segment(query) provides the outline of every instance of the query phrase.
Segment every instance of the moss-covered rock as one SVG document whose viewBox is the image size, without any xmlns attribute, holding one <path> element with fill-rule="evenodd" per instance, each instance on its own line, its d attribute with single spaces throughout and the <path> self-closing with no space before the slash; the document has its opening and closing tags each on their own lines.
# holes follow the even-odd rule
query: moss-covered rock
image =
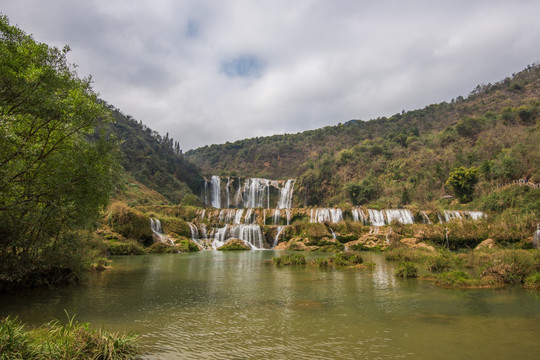
<svg viewBox="0 0 540 360">
<path fill-rule="evenodd" d="M 108 253 L 111 255 L 140 255 L 145 254 L 145 250 L 141 245 L 134 241 L 130 242 L 107 241 L 108 249 Z"/>
<path fill-rule="evenodd" d="M 222 251 L 227 251 L 246 250 L 250 250 L 251 248 L 244 241 L 240 239 L 233 238 L 228 240 L 225 244 L 217 249 L 217 250 Z"/>
<path fill-rule="evenodd" d="M 192 240 L 185 237 L 180 237 L 180 239 L 176 240 L 175 243 L 176 248 L 181 252 L 198 252 L 200 249 L 198 245 Z"/>
<path fill-rule="evenodd" d="M 147 249 L 148 254 L 149 253 L 177 253 L 178 249 L 174 246 L 173 245 L 162 242 L 156 242 Z"/>
<path fill-rule="evenodd" d="M 187 222 L 177 217 L 165 217 L 160 219 L 164 232 L 167 233 L 179 236 L 187 237 L 187 238 L 191 237 L 191 231 L 189 226 Z"/>
<path fill-rule="evenodd" d="M 114 202 L 109 208 L 106 219 L 106 222 L 114 232 L 118 233 L 126 238 L 137 240 L 140 244 L 147 245 L 151 245 L 153 242 L 152 232 L 150 224 L 150 218 L 140 211 L 129 207 L 124 203 L 120 202 Z"/>
</svg>

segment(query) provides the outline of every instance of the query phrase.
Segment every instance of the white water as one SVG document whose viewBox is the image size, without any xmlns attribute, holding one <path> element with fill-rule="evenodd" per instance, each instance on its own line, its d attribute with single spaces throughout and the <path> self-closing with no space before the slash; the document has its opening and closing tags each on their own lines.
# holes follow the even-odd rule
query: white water
<svg viewBox="0 0 540 360">
<path fill-rule="evenodd" d="M 168 244 L 174 245 L 174 241 L 170 238 L 167 236 L 163 234 L 162 226 L 160 220 L 158 219 L 152 219 L 151 217 L 150 222 L 151 228 L 154 236 L 160 241 L 166 243 L 170 243 Z"/>
<path fill-rule="evenodd" d="M 364 213 L 362 209 L 358 208 L 353 208 L 351 211 L 353 219 L 353 221 L 360 221 L 364 224 L 366 224 L 368 223 L 368 219 Z"/>
<path fill-rule="evenodd" d="M 414 217 L 411 212 L 410 210 L 404 209 L 387 209 L 385 211 L 387 222 L 387 224 L 390 224 L 395 220 L 402 224 L 413 224 L 414 222 Z"/>
<path fill-rule="evenodd" d="M 338 223 L 339 221 L 343 221 L 343 213 L 341 209 L 337 208 L 318 208 L 316 209 L 311 209 L 310 220 L 311 223 L 323 223 L 327 222 L 334 223 Z"/>
<path fill-rule="evenodd" d="M 220 180 L 219 176 L 212 176 L 211 181 L 212 190 L 211 197 L 211 206 L 215 208 L 221 208 L 220 184 Z"/>
<path fill-rule="evenodd" d="M 384 215 L 382 211 L 372 209 L 368 209 L 369 217 L 370 221 L 373 226 L 384 226 L 385 224 L 385 220 Z"/>
<path fill-rule="evenodd" d="M 282 189 L 280 191 L 280 196 L 277 207 L 279 209 L 290 209 L 292 206 L 292 198 L 293 194 L 294 180 L 292 179 L 288 179 Z"/>
<path fill-rule="evenodd" d="M 448 210 L 444 210 L 443 213 L 446 223 L 453 219 L 462 219 L 462 215 L 458 212 L 460 211 Z"/>
<path fill-rule="evenodd" d="M 273 248 L 277 245 L 279 241 L 279 237 L 282 232 L 285 228 L 285 226 L 278 226 L 277 234 L 276 234 L 272 248 Z"/>
</svg>

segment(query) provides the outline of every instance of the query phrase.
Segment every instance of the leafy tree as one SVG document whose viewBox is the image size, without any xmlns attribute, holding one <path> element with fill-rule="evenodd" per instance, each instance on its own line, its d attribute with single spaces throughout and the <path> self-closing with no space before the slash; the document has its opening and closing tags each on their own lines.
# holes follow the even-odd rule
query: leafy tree
<svg viewBox="0 0 540 360">
<path fill-rule="evenodd" d="M 67 47 L 62 50 L 39 43 L 16 27 L 9 25 L 8 17 L 2 16 L 0 20 L 0 256 L 3 260 L 0 265 L 0 280 L 18 281 L 36 267 L 43 269 L 66 268 L 79 249 L 77 231 L 94 228 L 101 210 L 107 203 L 116 183 L 117 162 L 116 147 L 113 141 L 99 135 L 90 143 L 89 138 L 98 124 L 109 121 L 109 114 L 90 87 L 91 79 L 80 79 L 66 59 Z"/>
<path fill-rule="evenodd" d="M 373 176 L 369 175 L 359 183 L 357 182 L 353 182 L 345 184 L 344 188 L 347 195 L 351 201 L 353 205 L 360 205 L 368 203 L 368 202 L 376 199 L 379 195 L 381 190 L 377 180 Z"/>
<path fill-rule="evenodd" d="M 478 180 L 477 174 L 479 170 L 475 167 L 467 168 L 462 167 L 458 167 L 451 172 L 449 177 L 446 182 L 447 185 L 451 186 L 455 195 L 459 200 L 460 202 L 465 203 L 471 201 L 475 186 Z"/>
</svg>

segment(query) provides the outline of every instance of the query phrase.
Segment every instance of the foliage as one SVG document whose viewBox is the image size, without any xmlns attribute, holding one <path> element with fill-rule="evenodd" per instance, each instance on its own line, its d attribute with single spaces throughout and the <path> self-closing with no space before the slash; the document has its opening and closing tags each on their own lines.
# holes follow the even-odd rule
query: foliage
<svg viewBox="0 0 540 360">
<path fill-rule="evenodd" d="M 105 127 L 106 131 L 123 140 L 119 147 L 122 153 L 122 163 L 127 172 L 131 174 L 137 181 L 157 191 L 170 201 L 177 204 L 194 191 L 198 194 L 202 179 L 196 166 L 185 158 L 180 148 L 180 144 L 172 139 L 167 133 L 164 137 L 128 115 L 124 115 L 119 109 L 109 106 L 114 119 L 114 123 Z M 193 206 L 193 196 L 185 201 Z"/>
<path fill-rule="evenodd" d="M 451 287 L 465 287 L 477 285 L 478 281 L 473 280 L 470 275 L 465 272 L 461 270 L 455 270 L 457 271 L 445 272 L 438 275 L 435 280 L 435 283 L 442 286 Z"/>
<path fill-rule="evenodd" d="M 161 223 L 163 228 L 166 233 L 171 233 L 176 235 L 191 238 L 191 231 L 189 226 L 186 221 L 179 218 L 173 217 L 161 217 Z"/>
<path fill-rule="evenodd" d="M 133 239 L 146 246 L 151 245 L 153 242 L 152 232 L 150 224 L 150 218 L 139 210 L 129 207 L 125 203 L 119 202 L 115 202 L 109 207 L 106 221 L 113 231 L 114 231 L 129 239 Z"/>
<path fill-rule="evenodd" d="M 396 277 L 405 278 L 416 278 L 418 275 L 418 269 L 417 267 L 414 263 L 410 262 L 400 262 L 396 268 L 394 273 Z"/>
<path fill-rule="evenodd" d="M 460 202 L 465 203 L 471 201 L 475 186 L 478 181 L 478 177 L 477 175 L 478 171 L 477 167 L 465 168 L 461 166 L 453 170 L 447 180 L 446 184 L 452 187 L 454 194 L 459 198 Z"/>
<path fill-rule="evenodd" d="M 452 169 L 478 167 L 477 199 L 487 195 L 494 189 L 494 185 L 524 178 L 540 181 L 540 152 L 539 104 L 537 90 L 540 85 L 540 64 L 535 64 L 516 74 L 495 84 L 478 86 L 467 98 L 460 97 L 449 102 L 429 105 L 421 109 L 366 121 L 352 120 L 343 124 L 297 133 L 245 139 L 232 143 L 207 146 L 186 152 L 186 157 L 199 165 L 206 174 L 222 173 L 273 178 L 297 178 L 293 202 L 295 207 L 308 206 L 332 206 L 347 202 L 352 205 L 361 203 L 378 208 L 390 208 L 406 204 L 425 208 L 438 206 L 437 201 L 445 194 L 444 187 Z M 371 192 L 369 185 L 380 186 L 380 191 Z M 362 184 L 370 176 L 373 182 Z M 516 93 L 515 84 L 519 84 L 520 90 Z"/>
<path fill-rule="evenodd" d="M 110 115 L 92 90 L 90 79 L 80 79 L 66 59 L 67 47 L 62 50 L 39 43 L 19 29 L 10 25 L 6 16 L 0 16 L 0 239 L 0 255 L 3 259 L 1 271 L 8 271 L 2 277 L 6 279 L 13 278 L 11 271 L 31 271 L 59 269 L 66 273 L 74 271 L 70 267 L 73 246 L 78 242 L 74 237 L 81 230 L 89 231 L 95 228 L 101 210 L 108 204 L 109 198 L 115 187 L 119 169 L 115 142 L 109 137 L 101 133 L 94 133 L 95 128 L 110 121 Z M 54 258 L 64 259 L 53 264 L 50 255 Z M 80 259 L 84 264 L 92 262 Z M 93 141 L 88 140 L 93 133 Z"/>
<path fill-rule="evenodd" d="M 109 360 L 122 359 L 136 359 L 140 353 L 140 348 L 138 344 L 138 336 L 130 333 L 126 334 L 111 333 L 102 329 L 91 330 L 88 323 L 81 323 L 68 316 L 67 324 L 62 324 L 56 320 L 48 323 L 34 330 L 27 331 L 22 323 L 16 318 L 8 317 L 0 321 L 0 359 L 74 359 L 105 359 Z"/>
<path fill-rule="evenodd" d="M 306 263 L 306 259 L 304 255 L 302 254 L 285 254 L 287 255 L 282 255 L 278 257 L 274 257 L 272 258 L 272 262 L 277 265 L 305 265 Z"/>
<path fill-rule="evenodd" d="M 526 277 L 524 287 L 529 289 L 536 290 L 540 290 L 540 272 L 536 272 L 536 273 L 530 275 Z"/>
<path fill-rule="evenodd" d="M 181 252 L 196 252 L 200 251 L 200 250 L 199 246 L 192 240 L 184 237 L 179 240 L 175 241 L 175 247 Z"/>
<path fill-rule="evenodd" d="M 239 239 L 232 239 L 227 241 L 224 245 L 218 248 L 219 251 L 231 251 L 246 250 L 250 250 L 250 247 L 243 240 Z"/>
<path fill-rule="evenodd" d="M 110 241 L 106 243 L 108 244 L 108 251 L 110 255 L 141 255 L 145 254 L 145 250 L 141 245 L 136 242 L 127 242 Z"/>
<path fill-rule="evenodd" d="M 336 254 L 331 258 L 331 262 L 335 265 L 338 266 L 350 266 L 363 263 L 363 259 L 359 253 L 350 251 L 348 252 L 341 252 Z"/>
</svg>

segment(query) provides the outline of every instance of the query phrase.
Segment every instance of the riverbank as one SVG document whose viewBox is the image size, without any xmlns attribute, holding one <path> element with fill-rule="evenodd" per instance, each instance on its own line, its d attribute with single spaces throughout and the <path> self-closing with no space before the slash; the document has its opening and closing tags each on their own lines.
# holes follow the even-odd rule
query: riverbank
<svg viewBox="0 0 540 360">
<path fill-rule="evenodd" d="M 30 328 L 15 317 L 9 316 L 0 320 L 0 359 L 23 359 L 28 360 L 37 359 L 67 359 L 74 360 L 101 359 L 105 360 L 136 359 L 140 352 L 140 348 L 138 344 L 138 336 L 131 333 L 126 334 L 112 333 L 102 329 L 96 330 L 90 329 L 89 324 L 77 321 L 74 316 L 68 316 L 67 323 L 63 324 L 57 320 L 51 321 L 36 328 Z"/>
</svg>

